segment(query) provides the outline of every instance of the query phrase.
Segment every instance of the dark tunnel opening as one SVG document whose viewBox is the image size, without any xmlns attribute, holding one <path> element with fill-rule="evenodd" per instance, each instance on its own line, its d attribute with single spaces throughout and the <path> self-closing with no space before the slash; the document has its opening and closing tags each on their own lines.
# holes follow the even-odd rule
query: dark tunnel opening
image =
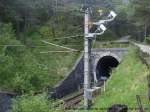
<svg viewBox="0 0 150 112">
<path fill-rule="evenodd" d="M 97 79 L 100 80 L 107 80 L 110 76 L 113 68 L 116 68 L 118 66 L 119 62 L 115 57 L 111 56 L 105 56 L 103 57 L 99 60 L 99 61 L 97 65 L 96 71 Z"/>
</svg>

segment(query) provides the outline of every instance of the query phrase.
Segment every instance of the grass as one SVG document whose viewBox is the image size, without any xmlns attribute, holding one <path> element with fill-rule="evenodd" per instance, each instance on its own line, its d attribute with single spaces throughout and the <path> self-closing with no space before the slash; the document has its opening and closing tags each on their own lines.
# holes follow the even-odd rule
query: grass
<svg viewBox="0 0 150 112">
<path fill-rule="evenodd" d="M 95 99 L 95 102 L 92 108 L 96 108 L 100 109 L 101 108 L 106 109 L 114 104 L 124 104 L 128 106 L 130 108 L 134 109 L 137 107 L 136 96 L 137 95 L 146 95 L 147 93 L 147 81 L 146 76 L 147 76 L 149 72 L 148 69 L 145 64 L 142 63 L 138 56 L 138 53 L 136 49 L 130 49 L 129 53 L 124 59 L 116 70 L 113 71 L 111 78 L 107 81 L 106 86 L 106 91 L 101 94 L 100 96 Z M 106 110 L 100 110 L 100 112 L 106 112 Z M 128 112 L 135 112 L 135 110 L 131 110 Z M 94 109 L 93 112 L 96 112 Z"/>
<path fill-rule="evenodd" d="M 122 43 L 108 42 L 105 43 L 95 42 L 94 48 L 125 48 L 129 46 L 129 43 Z"/>
</svg>

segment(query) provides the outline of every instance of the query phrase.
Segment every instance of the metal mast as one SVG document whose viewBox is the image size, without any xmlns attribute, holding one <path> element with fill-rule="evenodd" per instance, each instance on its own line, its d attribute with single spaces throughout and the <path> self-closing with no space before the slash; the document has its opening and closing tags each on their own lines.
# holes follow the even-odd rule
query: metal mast
<svg viewBox="0 0 150 112">
<path fill-rule="evenodd" d="M 87 36 L 88 36 L 89 32 L 89 24 L 88 26 L 89 22 L 89 11 L 88 7 L 85 11 L 84 20 L 84 105 L 85 109 L 88 109 L 90 101 L 88 98 L 88 91 L 86 90 L 90 89 L 90 46 L 91 42 Z"/>
<path fill-rule="evenodd" d="M 86 3 L 88 1 L 86 0 L 85 0 L 85 6 L 83 7 L 84 9 L 84 108 L 87 109 L 89 108 L 92 100 L 92 93 L 95 89 L 91 88 L 91 44 L 92 42 L 95 38 L 95 36 L 100 35 L 102 35 L 106 30 L 107 28 L 102 24 L 106 24 L 105 23 L 113 21 L 117 15 L 114 11 L 110 11 L 110 14 L 108 15 L 108 19 L 104 20 L 100 20 L 97 22 L 90 22 L 90 16 L 89 18 L 90 13 L 90 9 L 89 4 Z M 93 33 L 92 34 L 89 30 L 89 24 L 95 25 L 97 26 L 97 30 Z M 96 81 L 97 81 L 96 77 L 95 80 Z"/>
</svg>

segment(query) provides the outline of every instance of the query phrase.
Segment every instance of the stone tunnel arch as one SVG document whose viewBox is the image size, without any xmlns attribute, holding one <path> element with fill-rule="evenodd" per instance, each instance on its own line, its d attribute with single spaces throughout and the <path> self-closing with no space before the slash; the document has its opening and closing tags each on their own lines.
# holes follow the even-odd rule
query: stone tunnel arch
<svg viewBox="0 0 150 112">
<path fill-rule="evenodd" d="M 121 61 L 121 60 L 116 54 L 109 52 L 107 52 L 101 55 L 100 56 L 97 61 L 96 64 L 95 69 L 95 73 L 97 80 L 99 80 L 104 79 L 102 80 L 109 78 L 111 73 L 112 69 L 113 68 L 117 67 Z"/>
</svg>

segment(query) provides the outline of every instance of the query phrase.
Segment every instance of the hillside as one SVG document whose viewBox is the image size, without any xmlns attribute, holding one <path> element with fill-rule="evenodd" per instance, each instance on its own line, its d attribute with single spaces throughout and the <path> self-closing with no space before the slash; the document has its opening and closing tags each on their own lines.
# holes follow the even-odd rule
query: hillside
<svg viewBox="0 0 150 112">
<path fill-rule="evenodd" d="M 130 111 L 135 112 L 137 107 L 137 104 L 136 95 L 141 95 L 142 97 L 142 103 L 144 107 L 145 108 L 149 107 L 149 104 L 146 103 L 146 97 L 148 88 L 147 87 L 147 76 L 149 73 L 149 71 L 145 64 L 143 64 L 138 55 L 139 54 L 137 50 L 135 49 L 130 49 L 130 51 L 128 55 L 126 56 L 125 57 L 122 63 L 118 66 L 116 70 L 114 70 L 112 74 L 110 79 L 106 82 L 106 89 L 105 93 L 104 90 L 101 95 L 95 99 L 95 102 L 93 106 L 92 105 L 93 111 L 91 112 L 97 112 L 96 110 L 94 111 L 94 108 L 100 109 L 101 112 L 106 112 L 109 106 L 110 107 L 115 104 L 123 104 L 128 106 L 129 110 Z"/>
<path fill-rule="evenodd" d="M 51 88 L 57 83 L 64 78 L 67 73 L 79 55 L 78 53 L 48 53 L 40 53 L 43 52 L 62 50 L 65 50 L 58 47 L 53 46 L 42 43 L 41 40 L 45 40 L 36 32 L 34 32 L 31 36 L 30 41 L 30 45 L 28 42 L 27 45 L 22 44 L 21 42 L 15 39 L 15 35 L 10 24 L 0 24 L 1 28 L 0 33 L 1 31 L 0 39 L 1 37 L 0 45 L 1 43 L 0 50 L 0 56 L 1 60 L 0 69 L 1 69 L 0 74 L 0 88 L 1 90 L 17 92 L 18 93 L 28 93 L 32 91 L 34 92 L 38 92 L 46 90 L 46 88 Z"/>
</svg>

